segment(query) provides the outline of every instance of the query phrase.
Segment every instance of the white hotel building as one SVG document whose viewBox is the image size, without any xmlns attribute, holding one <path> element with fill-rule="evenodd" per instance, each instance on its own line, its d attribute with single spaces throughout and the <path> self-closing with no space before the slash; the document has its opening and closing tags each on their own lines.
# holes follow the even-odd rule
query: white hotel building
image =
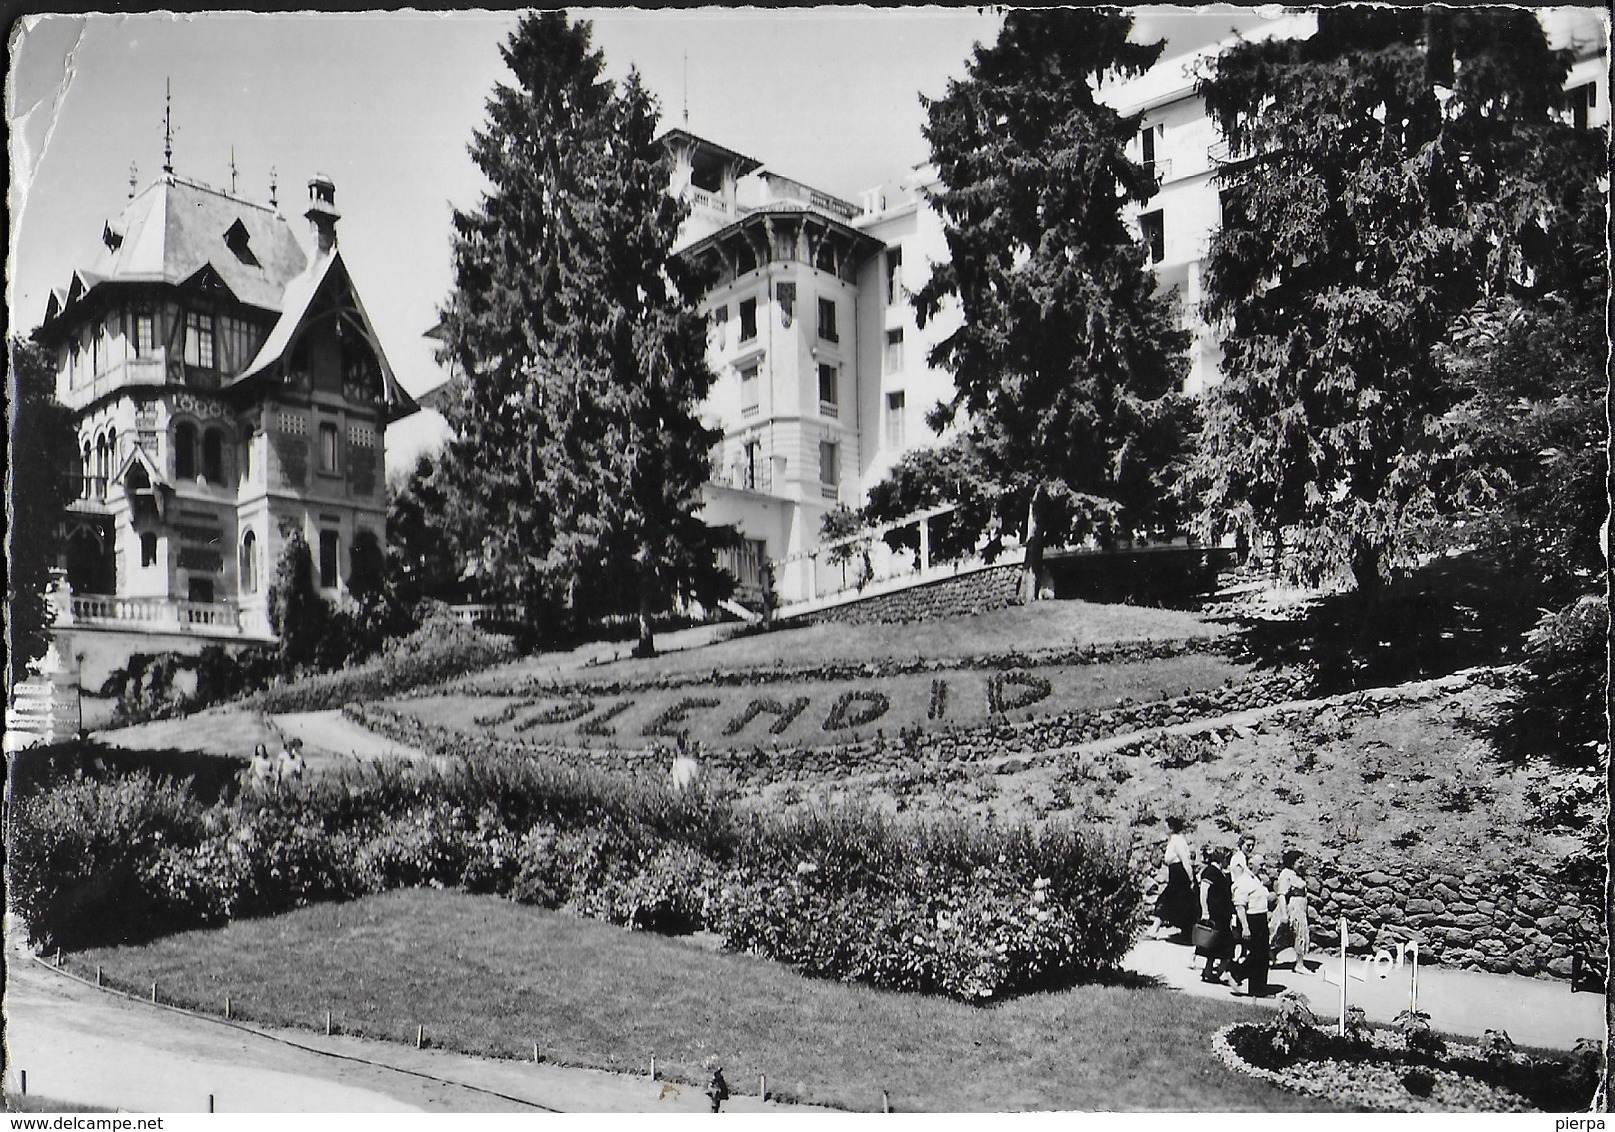
<svg viewBox="0 0 1615 1132">
<path fill-rule="evenodd" d="M 719 378 L 706 406 L 706 421 L 723 431 L 703 509 L 709 523 L 735 525 L 746 541 L 736 566 L 744 592 L 757 584 L 763 560 L 798 558 L 818 547 L 821 518 L 839 502 L 856 507 L 904 451 L 939 441 L 924 423 L 929 408 L 952 395 L 951 378 L 925 361 L 932 347 L 958 325 L 947 309 L 921 330 L 911 298 L 947 253 L 940 218 L 924 199 L 935 173 L 922 165 L 897 182 L 847 201 L 765 168 L 761 162 L 676 128 L 662 139 L 674 156 L 673 189 L 692 203 L 678 250 L 710 264 L 719 279 L 704 302 L 712 321 L 710 359 Z M 1102 99 L 1122 112 L 1142 115 L 1134 156 L 1156 169 L 1160 189 L 1147 203 L 1129 207 L 1164 288 L 1177 288 L 1184 324 L 1194 334 L 1185 392 L 1198 393 L 1218 379 L 1221 353 L 1213 330 L 1198 319 L 1203 262 L 1221 210 L 1215 172 L 1223 146 L 1194 89 L 1197 77 L 1225 45 L 1163 60 L 1148 73 L 1103 88 Z M 1604 15 L 1593 9 L 1549 9 L 1540 15 L 1552 43 L 1575 52 L 1565 113 L 1579 124 L 1606 129 L 1609 123 L 1608 34 Z M 1310 35 L 1316 19 L 1299 13 L 1263 29 L 1267 35 Z"/>
</svg>

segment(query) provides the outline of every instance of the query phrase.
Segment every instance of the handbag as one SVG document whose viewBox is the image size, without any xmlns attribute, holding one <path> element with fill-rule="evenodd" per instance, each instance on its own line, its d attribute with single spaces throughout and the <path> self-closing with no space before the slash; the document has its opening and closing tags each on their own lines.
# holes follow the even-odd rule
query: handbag
<svg viewBox="0 0 1615 1132">
<path fill-rule="evenodd" d="M 1192 942 L 1197 953 L 1210 956 L 1218 954 L 1225 949 L 1228 937 L 1227 931 L 1203 921 L 1195 924 L 1192 930 Z"/>
</svg>

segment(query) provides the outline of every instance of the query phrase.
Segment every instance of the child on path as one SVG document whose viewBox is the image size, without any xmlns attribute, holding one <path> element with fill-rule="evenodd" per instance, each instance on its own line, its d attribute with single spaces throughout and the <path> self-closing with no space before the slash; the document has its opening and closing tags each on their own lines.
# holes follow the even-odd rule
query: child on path
<svg viewBox="0 0 1615 1132">
<path fill-rule="evenodd" d="M 722 1103 L 729 1098 L 729 1090 L 720 1064 L 712 1061 L 713 1069 L 706 1092 L 711 1102 L 711 1112 L 719 1113 Z"/>
</svg>

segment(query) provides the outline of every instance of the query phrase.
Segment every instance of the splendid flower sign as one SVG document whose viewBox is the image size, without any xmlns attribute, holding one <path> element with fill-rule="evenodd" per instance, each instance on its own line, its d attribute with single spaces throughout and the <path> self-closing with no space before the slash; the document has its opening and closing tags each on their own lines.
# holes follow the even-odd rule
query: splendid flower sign
<svg viewBox="0 0 1615 1132">
<path fill-rule="evenodd" d="M 923 683 L 923 703 L 909 712 L 903 685 L 806 687 L 808 694 L 789 696 L 745 695 L 745 689 L 703 689 L 711 694 L 684 696 L 652 704 L 650 694 L 614 696 L 580 692 L 516 698 L 494 712 L 482 712 L 473 717 L 476 726 L 519 734 L 562 728 L 580 735 L 687 739 L 693 731 L 744 740 L 784 735 L 801 717 L 807 730 L 838 734 L 876 725 L 903 725 L 911 714 L 935 723 L 972 716 L 1005 717 L 1048 700 L 1055 688 L 1046 676 L 1017 669 L 958 679 L 933 678 Z M 954 683 L 960 685 L 961 695 L 951 694 Z"/>
</svg>

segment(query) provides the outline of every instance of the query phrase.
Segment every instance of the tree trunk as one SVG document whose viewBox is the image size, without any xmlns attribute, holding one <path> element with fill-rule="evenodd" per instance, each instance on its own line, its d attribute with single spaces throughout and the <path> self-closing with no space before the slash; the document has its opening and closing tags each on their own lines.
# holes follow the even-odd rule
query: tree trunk
<svg viewBox="0 0 1615 1132">
<path fill-rule="evenodd" d="M 1024 545 L 1025 549 L 1021 596 L 1022 604 L 1030 604 L 1039 600 L 1039 578 L 1042 572 L 1043 554 L 1043 533 L 1039 514 L 1042 497 L 1042 484 L 1034 488 L 1028 507 Z"/>
<path fill-rule="evenodd" d="M 1357 548 L 1353 553 L 1352 564 L 1352 571 L 1357 591 L 1368 598 L 1376 597 L 1382 590 L 1382 580 L 1379 568 L 1381 556 L 1379 549 L 1371 546 Z"/>
<path fill-rule="evenodd" d="M 639 639 L 634 651 L 635 657 L 650 657 L 655 655 L 654 634 L 652 620 L 652 601 L 653 579 L 645 576 L 640 583 L 638 620 L 639 624 Z"/>
</svg>

